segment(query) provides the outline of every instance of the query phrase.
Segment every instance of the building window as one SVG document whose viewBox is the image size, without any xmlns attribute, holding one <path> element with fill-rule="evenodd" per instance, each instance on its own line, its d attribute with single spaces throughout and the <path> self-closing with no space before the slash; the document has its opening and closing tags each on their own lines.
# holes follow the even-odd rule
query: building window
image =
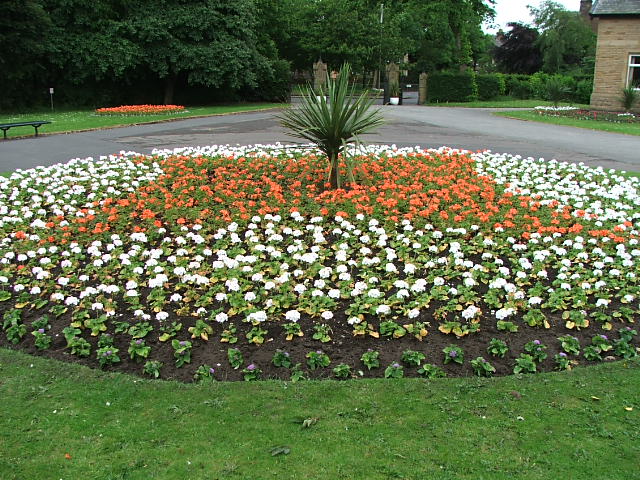
<svg viewBox="0 0 640 480">
<path fill-rule="evenodd" d="M 627 85 L 635 87 L 636 89 L 640 89 L 640 55 L 630 55 L 629 59 L 629 63 L 628 80 Z"/>
</svg>

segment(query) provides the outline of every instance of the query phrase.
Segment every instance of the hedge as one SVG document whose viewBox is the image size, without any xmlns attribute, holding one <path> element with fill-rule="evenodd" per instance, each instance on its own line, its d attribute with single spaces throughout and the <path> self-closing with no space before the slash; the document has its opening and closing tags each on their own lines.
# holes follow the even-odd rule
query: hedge
<svg viewBox="0 0 640 480">
<path fill-rule="evenodd" d="M 476 75 L 472 72 L 438 72 L 429 74 L 427 81 L 427 103 L 454 102 L 462 102 L 477 100 L 478 87 L 476 81 Z"/>
<path fill-rule="evenodd" d="M 464 102 L 476 100 L 490 100 L 505 95 L 520 99 L 539 99 L 544 100 L 548 99 L 547 84 L 550 78 L 559 79 L 562 84 L 568 91 L 566 101 L 584 104 L 589 104 L 593 83 L 593 77 L 586 76 L 551 75 L 540 72 L 530 75 L 511 74 L 507 75 L 498 73 L 492 74 L 476 74 L 472 72 L 439 72 L 429 74 L 427 82 L 427 103 L 452 102 Z"/>
</svg>

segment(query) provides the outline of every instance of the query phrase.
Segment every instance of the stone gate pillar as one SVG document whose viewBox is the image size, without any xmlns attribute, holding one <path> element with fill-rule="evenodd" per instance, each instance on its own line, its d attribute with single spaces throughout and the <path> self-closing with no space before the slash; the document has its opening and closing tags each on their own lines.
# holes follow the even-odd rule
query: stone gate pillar
<svg viewBox="0 0 640 480">
<path fill-rule="evenodd" d="M 418 104 L 425 104 L 427 101 L 427 86 L 428 74 L 423 72 L 419 76 L 419 89 Z"/>
<path fill-rule="evenodd" d="M 326 83 L 327 77 L 327 65 L 320 59 L 315 63 L 313 65 L 314 82 L 313 85 L 314 91 L 318 92 L 319 90 L 323 89 Z"/>
</svg>

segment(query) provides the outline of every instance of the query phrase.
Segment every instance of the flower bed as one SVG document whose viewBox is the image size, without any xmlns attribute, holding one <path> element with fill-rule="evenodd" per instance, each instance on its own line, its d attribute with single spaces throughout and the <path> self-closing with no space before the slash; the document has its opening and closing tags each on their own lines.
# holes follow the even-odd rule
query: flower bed
<svg viewBox="0 0 640 480">
<path fill-rule="evenodd" d="M 155 152 L 154 156 L 126 155 L 17 172 L 0 181 L 1 230 L 0 256 L 1 344 L 101 367 L 181 380 L 385 376 L 493 375 L 567 368 L 608 358 L 636 356 L 635 321 L 640 318 L 639 283 L 640 183 L 596 168 L 489 153 L 380 147 L 354 152 L 358 185 L 347 191 L 325 191 L 326 162 L 314 148 L 259 147 L 213 147 Z"/>
<path fill-rule="evenodd" d="M 95 112 L 99 115 L 155 115 L 184 112 L 185 108 L 184 106 L 176 105 L 127 105 L 118 107 L 98 108 Z"/>
<path fill-rule="evenodd" d="M 538 114 L 545 116 L 550 116 L 574 118 L 582 120 L 596 120 L 617 123 L 636 123 L 640 122 L 640 116 L 627 112 L 615 112 L 581 109 L 574 107 L 563 107 L 539 106 L 534 109 Z"/>
</svg>

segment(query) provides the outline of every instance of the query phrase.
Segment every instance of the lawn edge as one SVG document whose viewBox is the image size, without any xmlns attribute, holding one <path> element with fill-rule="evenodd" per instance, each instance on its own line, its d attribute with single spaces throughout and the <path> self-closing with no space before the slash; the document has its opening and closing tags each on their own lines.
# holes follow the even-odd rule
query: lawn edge
<svg viewBox="0 0 640 480">
<path fill-rule="evenodd" d="M 55 132 L 50 132 L 46 133 L 42 132 L 37 135 L 39 137 L 70 134 L 95 131 L 138 126 L 142 125 L 159 124 L 190 119 L 224 116 L 234 115 L 238 115 L 262 111 L 279 110 L 286 107 L 286 103 L 281 107 L 268 107 L 250 110 L 212 114 L 187 116 L 179 118 L 173 118 L 143 122 L 134 123 L 91 128 L 75 130 L 70 130 Z M 5 138 L 5 141 L 29 138 L 35 138 L 35 135 L 22 135 L 18 136 Z"/>
<path fill-rule="evenodd" d="M 510 109 L 506 111 L 499 111 L 491 112 L 492 115 L 510 119 L 517 120 L 525 122 L 530 122 L 540 124 L 544 124 L 563 127 L 576 128 L 593 131 L 608 133 L 608 134 L 623 135 L 631 137 L 636 137 L 640 136 L 640 134 L 636 134 L 621 132 L 617 132 L 595 128 L 585 126 L 575 125 L 566 125 L 557 123 L 541 121 L 530 119 L 519 118 L 514 116 L 510 116 L 509 113 L 511 112 L 524 111 L 520 110 Z"/>
</svg>

